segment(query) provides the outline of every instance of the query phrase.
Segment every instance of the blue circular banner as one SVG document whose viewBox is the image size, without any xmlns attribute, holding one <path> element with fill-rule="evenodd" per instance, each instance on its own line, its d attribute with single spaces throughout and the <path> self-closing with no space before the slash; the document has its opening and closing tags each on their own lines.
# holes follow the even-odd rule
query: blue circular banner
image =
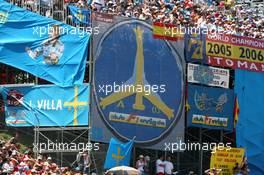
<svg viewBox="0 0 264 175">
<path fill-rule="evenodd" d="M 144 22 L 136 20 L 123 21 L 115 25 L 108 29 L 99 42 L 95 55 L 94 86 L 95 94 L 98 108 L 104 121 L 114 134 L 124 139 L 133 139 L 138 143 L 148 143 L 156 141 L 164 137 L 176 124 L 182 115 L 183 108 L 184 88 L 184 75 L 182 59 L 175 48 L 168 42 L 164 40 L 154 39 L 152 35 L 152 29 L 150 25 Z"/>
</svg>

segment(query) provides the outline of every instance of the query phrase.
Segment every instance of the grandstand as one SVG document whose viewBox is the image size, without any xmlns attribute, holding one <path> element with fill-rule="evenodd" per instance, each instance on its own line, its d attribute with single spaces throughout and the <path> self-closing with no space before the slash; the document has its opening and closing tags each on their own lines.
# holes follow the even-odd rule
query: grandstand
<svg viewBox="0 0 264 175">
<path fill-rule="evenodd" d="M 84 1 L 73 2 L 60 0 L 8 0 L 10 3 L 48 18 L 53 19 L 77 28 L 88 31 L 94 30 L 94 24 L 101 24 L 99 20 L 94 20 L 93 16 L 97 11 L 107 13 L 101 18 L 112 20 L 115 25 L 105 24 L 104 29 L 104 34 L 98 36 L 91 33 L 91 40 L 89 40 L 89 55 L 87 55 L 85 62 L 85 70 L 83 83 L 90 84 L 89 96 L 92 102 L 89 102 L 90 109 L 89 116 L 89 120 L 87 125 L 77 126 L 51 126 L 49 127 L 37 125 L 33 126 L 19 127 L 8 126 L 5 122 L 5 116 L 4 97 L 0 96 L 0 128 L 1 132 L 16 134 L 17 132 L 23 138 L 28 137 L 30 142 L 36 144 L 45 143 L 50 141 L 56 143 L 90 143 L 94 144 L 100 142 L 100 151 L 91 151 L 90 154 L 92 162 L 88 172 L 93 173 L 102 174 L 104 170 L 104 163 L 107 152 L 108 145 L 104 136 L 101 140 L 96 137 L 102 132 L 100 125 L 105 124 L 107 129 L 106 136 L 116 136 L 123 141 L 133 139 L 121 136 L 120 133 L 114 133 L 116 130 L 106 124 L 108 121 L 101 118 L 99 125 L 93 128 L 93 124 L 99 122 L 94 118 L 107 113 L 110 117 L 110 112 L 105 110 L 98 105 L 100 100 L 107 97 L 101 96 L 97 90 L 96 83 L 107 80 L 103 79 L 109 75 L 106 66 L 102 66 L 100 54 L 105 55 L 102 53 L 96 54 L 98 48 L 107 48 L 107 45 L 102 45 L 103 41 L 117 41 L 107 35 L 116 32 L 114 36 L 119 37 L 120 31 L 124 32 L 122 36 L 129 41 L 132 37 L 125 33 L 127 29 L 115 29 L 121 26 L 127 21 L 129 21 L 128 26 L 131 24 L 133 26 L 140 25 L 144 27 L 146 32 L 152 24 L 150 20 L 160 23 L 167 23 L 180 24 L 182 22 L 166 19 L 165 15 L 172 16 L 165 10 L 161 11 L 166 15 L 156 14 L 155 9 L 146 10 L 143 15 L 139 14 L 137 15 L 137 11 L 142 11 L 139 6 L 137 7 L 138 2 L 135 1 L 134 11 L 124 11 L 125 14 L 120 14 L 118 10 L 114 12 L 113 5 L 109 6 L 110 1 L 105 2 L 107 9 L 103 8 L 100 9 L 96 3 L 89 4 Z M 154 164 L 159 154 L 163 153 L 167 156 L 171 156 L 176 170 L 181 174 L 185 175 L 191 171 L 201 175 L 205 170 L 210 169 L 211 150 L 192 150 L 171 152 L 156 148 L 164 143 L 163 139 L 168 135 L 172 138 L 178 136 L 176 132 L 172 134 L 170 132 L 166 133 L 164 137 L 153 144 L 141 144 L 140 140 L 136 140 L 136 145 L 133 149 L 132 164 L 135 168 L 137 159 L 139 155 L 146 155 L 150 156 L 151 164 Z M 199 17 L 206 18 L 204 22 L 199 24 L 210 26 L 210 15 L 215 15 L 215 20 L 220 22 L 215 26 L 229 29 L 228 35 L 232 34 L 238 36 L 242 35 L 245 37 L 264 39 L 264 28 L 263 30 L 264 18 L 263 7 L 264 1 L 253 1 L 248 2 L 252 7 L 243 7 L 244 5 L 237 8 L 246 8 L 242 11 L 251 9 L 251 13 L 254 19 L 244 24 L 238 19 L 226 19 L 232 16 L 232 12 L 228 11 L 230 7 L 230 3 L 226 5 L 226 9 L 218 14 L 223 17 L 218 17 L 216 10 L 208 9 L 205 14 Z M 183 127 L 183 133 L 180 137 L 186 143 L 219 143 L 230 143 L 230 147 L 237 147 L 235 130 L 232 125 L 231 129 L 218 129 L 207 127 L 191 127 L 187 120 L 188 107 L 183 98 L 184 103 L 181 108 L 183 112 L 182 116 L 185 120 L 180 121 L 187 127 Z M 0 62 L 0 84 L 4 87 L 22 87 L 42 85 L 47 86 L 52 85 L 51 82 L 25 71 L 13 67 Z M 41 151 L 37 149 L 33 149 L 36 157 L 43 155 L 47 157 L 51 156 L 53 160 L 58 166 L 76 168 L 76 157 L 80 149 L 73 151 L 59 149 Z M 75 21 L 74 13 L 72 13 L 69 6 L 72 2 L 74 5 L 83 9 L 88 9 L 90 14 L 88 23 Z M 234 91 L 235 73 L 232 66 L 225 66 L 213 65 L 219 68 L 226 68 L 229 73 L 229 81 L 225 88 Z M 167 46 L 172 50 L 182 48 L 183 51 L 185 49 L 179 45 L 175 45 L 170 41 L 166 41 L 164 45 L 157 45 L 156 49 L 161 49 L 161 53 L 163 49 Z M 124 84 L 132 80 L 136 79 L 136 82 L 153 83 L 153 81 L 148 79 L 148 75 L 144 75 L 143 80 L 137 78 L 126 80 L 126 72 L 121 79 Z M 187 82 L 189 77 L 187 77 L 187 62 L 183 61 L 183 80 Z M 192 82 L 188 84 L 193 84 L 205 89 L 213 87 L 207 84 L 198 84 Z M 139 50 L 140 41 L 138 35 L 140 35 L 140 31 L 135 31 L 137 39 L 136 42 Z M 183 22 L 185 26 L 191 26 L 192 21 L 185 18 Z M 160 3 L 159 6 L 171 6 L 171 11 L 175 8 L 172 4 Z M 121 4 L 119 8 L 129 8 L 130 1 L 127 1 L 126 7 Z M 214 0 L 215 4 L 214 8 L 221 7 L 221 3 Z M 99 68 L 103 72 L 101 78 L 97 78 Z M 119 53 L 113 52 L 113 60 L 123 62 L 114 57 Z M 193 9 L 193 15 L 199 14 L 198 9 Z M 161 110 L 157 107 L 151 109 L 157 110 L 156 116 Z M 153 17 L 148 17 L 147 13 L 153 12 Z M 189 92 L 182 91 L 184 98 Z M 203 62 L 199 62 L 203 66 L 209 65 Z M 193 8 L 194 4 L 191 2 L 189 8 Z M 145 51 L 150 54 L 154 49 Z M 135 64 L 134 70 L 140 70 Z M 145 60 L 145 65 L 149 66 L 147 60 Z M 179 13 L 176 18 L 182 18 Z M 227 25 L 221 25 L 227 20 Z M 233 122 L 233 116 L 228 119 Z M 136 58 L 139 63 L 142 59 Z M 225 12 L 229 17 L 224 17 Z M 139 19 L 134 23 L 132 21 L 136 19 Z M 160 66 L 160 70 L 166 68 Z M 130 48 L 135 49 L 132 44 Z M 123 106 L 120 101 L 118 105 Z M 143 118 L 145 114 L 139 115 Z M 239 9 L 235 11 L 239 14 Z M 153 63 L 153 67 L 158 66 Z M 115 76 L 119 73 L 115 71 Z M 147 134 L 152 131 L 146 131 Z M 22 139 L 17 138 L 19 142 Z M 112 30 L 108 32 L 106 29 Z M 137 56 L 141 54 L 137 52 Z M 184 82 L 183 86 L 187 86 Z M 108 104 L 110 108 L 112 104 Z M 133 54 L 129 51 L 124 51 Z M 156 75 L 153 72 L 153 77 Z M 171 125 L 176 127 L 176 124 Z M 112 63 L 106 62 L 110 65 Z M 169 139 L 166 141 L 173 141 Z M 219 18 L 225 18 L 224 20 Z M 119 52 L 125 52 L 122 50 Z M 114 63 L 117 65 L 120 63 Z M 126 69 L 125 65 L 123 68 Z M 115 134 L 110 134 L 112 132 Z"/>
</svg>

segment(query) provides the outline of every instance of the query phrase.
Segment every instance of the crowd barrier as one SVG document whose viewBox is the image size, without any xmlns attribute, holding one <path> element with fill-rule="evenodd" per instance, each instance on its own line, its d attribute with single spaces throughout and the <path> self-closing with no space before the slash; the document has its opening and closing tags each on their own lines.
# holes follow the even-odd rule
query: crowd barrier
<svg viewBox="0 0 264 175">
<path fill-rule="evenodd" d="M 8 2 L 31 11 L 39 14 L 46 17 L 55 19 L 56 20 L 60 21 L 75 27 L 86 27 L 86 25 L 77 25 L 72 21 L 72 17 L 68 8 L 69 3 L 65 3 L 64 1 L 58 0 L 13 0 L 7 0 Z"/>
</svg>

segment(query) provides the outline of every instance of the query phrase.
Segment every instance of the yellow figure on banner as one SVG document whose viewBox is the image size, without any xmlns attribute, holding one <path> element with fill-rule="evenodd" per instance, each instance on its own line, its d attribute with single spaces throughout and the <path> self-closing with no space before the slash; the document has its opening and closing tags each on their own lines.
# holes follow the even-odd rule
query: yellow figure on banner
<svg viewBox="0 0 264 175">
<path fill-rule="evenodd" d="M 143 103 L 143 97 L 145 98 L 154 105 L 157 109 L 161 111 L 170 119 L 174 117 L 174 110 L 170 108 L 165 104 L 157 93 L 152 92 L 150 93 L 144 90 L 140 92 L 131 92 L 129 88 L 129 87 L 122 91 L 116 92 L 102 99 L 101 100 L 100 105 L 104 108 L 109 105 L 117 102 L 125 98 L 126 98 L 135 94 L 135 102 L 133 105 L 133 109 L 139 110 L 143 110 L 145 109 L 145 105 Z M 134 84 L 134 87 L 144 87 L 145 85 L 149 85 L 145 78 L 144 65 L 143 44 L 142 37 L 143 39 L 143 30 L 138 27 L 134 29 L 134 30 L 136 37 L 137 49 L 136 58 L 133 75 L 126 83 L 123 84 L 128 85 Z"/>
<path fill-rule="evenodd" d="M 189 103 L 188 104 L 188 100 L 187 100 L 185 105 L 186 111 L 187 113 L 191 108 L 191 107 Z"/>
<path fill-rule="evenodd" d="M 193 34 L 190 38 L 188 46 L 188 51 L 191 51 L 192 47 L 196 47 L 194 49 L 194 51 L 192 55 L 192 59 L 202 59 L 202 54 L 203 50 L 202 45 L 202 41 L 199 37 L 198 39 L 198 34 Z"/>
<path fill-rule="evenodd" d="M 88 104 L 88 102 L 82 101 L 78 101 L 78 88 L 79 87 L 75 86 L 74 91 L 74 101 L 70 102 L 64 102 L 64 107 L 68 107 L 68 108 L 70 111 L 72 107 L 74 110 L 74 117 L 73 115 L 74 123 L 73 122 L 74 126 L 78 125 L 77 115 L 78 113 L 78 107 L 83 106 L 87 106 Z"/>
<path fill-rule="evenodd" d="M 116 159 L 116 166 L 119 166 L 119 162 L 125 157 L 123 156 L 121 156 L 121 150 L 119 146 L 117 149 L 117 154 L 116 156 L 113 152 L 112 154 L 112 158 Z"/>
<path fill-rule="evenodd" d="M 84 19 L 84 15 L 83 15 L 81 10 L 79 9 L 77 12 L 76 17 L 81 21 L 85 20 Z"/>
<path fill-rule="evenodd" d="M 7 22 L 8 18 L 8 13 L 1 11 L 0 14 L 0 24 L 5 24 Z"/>
<path fill-rule="evenodd" d="M 48 29 L 49 31 L 48 33 L 49 37 L 47 40 L 43 41 L 43 42 L 40 46 L 35 49 L 31 49 L 30 47 L 26 47 L 25 49 L 31 59 L 36 60 L 39 56 L 43 56 L 44 60 L 43 63 L 46 64 L 54 65 L 58 64 L 60 59 L 62 56 L 64 52 L 64 45 L 60 39 L 61 34 L 61 30 L 60 26 L 56 24 L 57 25 L 53 25 Z"/>
</svg>

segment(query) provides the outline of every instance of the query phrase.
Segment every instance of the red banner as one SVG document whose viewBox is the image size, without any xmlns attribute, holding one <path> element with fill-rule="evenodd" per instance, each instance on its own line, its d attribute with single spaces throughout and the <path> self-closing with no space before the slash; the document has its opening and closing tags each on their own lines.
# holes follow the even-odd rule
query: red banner
<svg viewBox="0 0 264 175">
<path fill-rule="evenodd" d="M 264 72 L 264 40 L 260 40 L 252 38 L 239 36 L 229 35 L 207 35 L 206 40 L 205 50 L 206 50 L 207 63 L 211 65 L 217 66 L 228 67 L 235 69 L 242 69 L 259 72 Z"/>
</svg>

